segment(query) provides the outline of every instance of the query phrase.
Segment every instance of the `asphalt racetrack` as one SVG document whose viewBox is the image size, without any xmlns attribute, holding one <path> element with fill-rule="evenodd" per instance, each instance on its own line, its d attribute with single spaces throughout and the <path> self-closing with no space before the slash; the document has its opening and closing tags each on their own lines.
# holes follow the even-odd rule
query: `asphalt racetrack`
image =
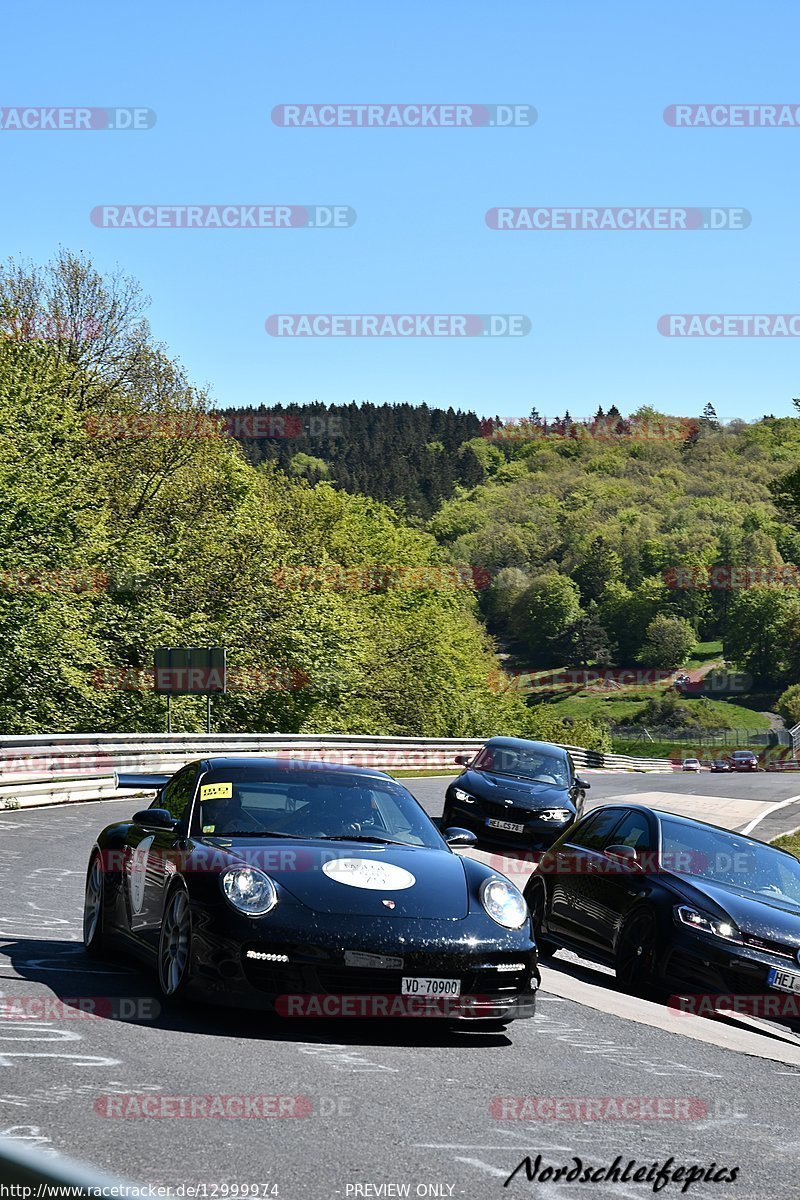
<svg viewBox="0 0 800 1200">
<path fill-rule="evenodd" d="M 560 955 L 544 968 L 537 1018 L 511 1025 L 506 1033 L 455 1032 L 434 1022 L 286 1021 L 203 1006 L 178 1015 L 159 1012 L 150 975 L 121 962 L 97 964 L 85 958 L 80 942 L 85 867 L 93 836 L 104 825 L 132 814 L 135 799 L 0 813 L 0 993 L 27 1016 L 0 1021 L 0 1132 L 48 1154 L 67 1154 L 141 1185 L 200 1186 L 195 1196 L 310 1198 L 416 1196 L 480 1198 L 515 1194 L 551 1198 L 652 1196 L 653 1182 L 632 1180 L 634 1169 L 697 1167 L 705 1177 L 683 1192 L 681 1175 L 658 1191 L 661 1196 L 784 1198 L 800 1196 L 797 1084 L 800 1079 L 800 1042 L 787 1035 L 687 1017 L 685 1033 L 671 1025 L 662 1006 L 620 996 L 610 974 Z M 766 812 L 753 833 L 766 839 L 800 824 L 800 803 L 766 811 L 800 792 L 800 776 L 701 776 L 591 773 L 591 804 L 637 795 L 644 803 L 718 817 L 724 800 L 729 827 L 740 829 Z M 624 1182 L 551 1180 L 546 1168 L 609 1168 L 617 1156 L 635 1163 Z M 446 779 L 405 780 L 432 815 L 440 815 Z M 112 1017 L 79 1017 L 80 997 L 106 998 Z M 230 1098 L 272 1097 L 260 1115 L 244 1116 Z M 524 1168 L 503 1184 L 529 1154 L 538 1181 L 529 1182 Z"/>
</svg>

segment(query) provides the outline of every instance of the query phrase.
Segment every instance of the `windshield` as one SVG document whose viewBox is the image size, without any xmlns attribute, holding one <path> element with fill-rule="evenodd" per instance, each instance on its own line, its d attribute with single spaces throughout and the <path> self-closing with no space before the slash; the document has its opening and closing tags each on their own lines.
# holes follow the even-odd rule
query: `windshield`
<svg viewBox="0 0 800 1200">
<path fill-rule="evenodd" d="M 239 767 L 211 772 L 203 777 L 192 827 L 197 835 L 231 838 L 276 835 L 281 837 L 371 840 L 441 848 L 443 839 L 410 793 L 392 780 L 320 770 L 297 769 L 288 765 L 284 768 Z"/>
<path fill-rule="evenodd" d="M 545 752 L 496 745 L 484 747 L 473 764 L 475 769 L 527 779 L 549 785 L 564 788 L 569 787 L 569 778 L 567 764 L 564 758 Z"/>
<path fill-rule="evenodd" d="M 662 819 L 662 862 L 671 869 L 726 886 L 731 886 L 760 898 L 773 898 L 789 902 L 800 908 L 800 861 L 766 845 L 738 837 L 719 830 Z"/>
</svg>

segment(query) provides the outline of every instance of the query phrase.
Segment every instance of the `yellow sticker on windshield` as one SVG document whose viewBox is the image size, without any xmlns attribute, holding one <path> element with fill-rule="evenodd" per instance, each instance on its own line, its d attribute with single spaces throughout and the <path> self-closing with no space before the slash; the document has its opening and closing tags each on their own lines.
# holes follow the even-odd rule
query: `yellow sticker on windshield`
<svg viewBox="0 0 800 1200">
<path fill-rule="evenodd" d="M 201 801 L 213 800 L 218 799 L 232 798 L 232 782 L 224 782 L 220 783 L 201 785 L 200 796 Z"/>
<path fill-rule="evenodd" d="M 215 830 L 216 826 L 212 824 L 210 825 L 203 825 L 202 830 L 203 834 L 213 834 Z"/>
</svg>

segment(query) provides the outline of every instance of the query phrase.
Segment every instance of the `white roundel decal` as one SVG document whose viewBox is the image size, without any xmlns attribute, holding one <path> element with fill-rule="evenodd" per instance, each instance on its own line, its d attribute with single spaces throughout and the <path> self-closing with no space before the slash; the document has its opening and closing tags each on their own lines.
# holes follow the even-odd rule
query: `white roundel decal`
<svg viewBox="0 0 800 1200">
<path fill-rule="evenodd" d="M 130 859 L 129 878 L 131 905 L 132 909 L 135 914 L 141 913 L 144 903 L 144 898 L 147 862 L 150 848 L 155 840 L 154 834 L 143 839 L 136 848 Z"/>
<path fill-rule="evenodd" d="M 402 890 L 413 886 L 417 880 L 412 874 L 404 869 L 392 864 L 374 860 L 353 858 L 343 858 L 323 863 L 322 871 L 333 881 L 349 886 L 369 890 Z"/>
</svg>

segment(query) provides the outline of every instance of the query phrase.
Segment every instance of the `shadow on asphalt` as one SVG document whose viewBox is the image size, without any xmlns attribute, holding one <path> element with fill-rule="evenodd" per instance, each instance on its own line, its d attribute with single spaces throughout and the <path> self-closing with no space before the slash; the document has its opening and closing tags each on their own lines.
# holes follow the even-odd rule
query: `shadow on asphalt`
<svg viewBox="0 0 800 1200">
<path fill-rule="evenodd" d="M 0 954 L 8 959 L 15 973 L 4 971 L 0 958 L 0 982 L 26 980 L 46 986 L 57 1001 L 75 1011 L 76 1018 L 88 999 L 96 1001 L 97 1019 L 163 1030 L 210 1036 L 229 1036 L 240 1040 L 295 1042 L 358 1046 L 423 1046 L 474 1049 L 511 1047 L 511 1037 L 503 1030 L 490 1031 L 461 1025 L 443 1018 L 376 1019 L 284 1018 L 256 1010 L 190 1001 L 183 1007 L 162 1007 L 151 972 L 135 961 L 113 953 L 101 960 L 89 959 L 79 942 L 21 938 L 0 944 Z M 30 1019 L 37 1014 L 41 995 L 26 997 L 7 991 L 0 1004 L 30 1004 Z"/>
</svg>

